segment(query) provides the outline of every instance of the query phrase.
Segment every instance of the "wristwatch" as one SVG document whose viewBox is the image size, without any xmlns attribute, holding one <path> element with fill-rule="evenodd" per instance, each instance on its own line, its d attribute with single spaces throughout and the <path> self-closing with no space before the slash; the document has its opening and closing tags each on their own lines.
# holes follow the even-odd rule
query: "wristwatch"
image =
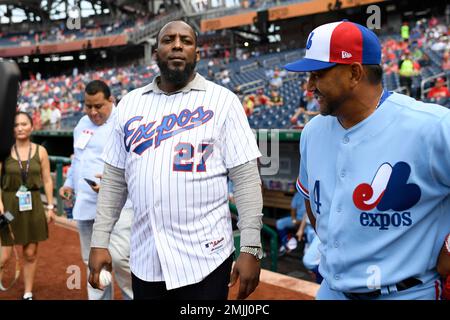
<svg viewBox="0 0 450 320">
<path fill-rule="evenodd" d="M 53 210 L 54 209 L 54 205 L 52 204 L 48 205 L 46 207 L 47 210 Z"/>
<path fill-rule="evenodd" d="M 242 252 L 247 253 L 252 255 L 259 261 L 262 259 L 263 255 L 263 253 L 262 248 L 258 247 L 254 247 L 244 246 L 240 248 L 240 252 Z"/>
</svg>

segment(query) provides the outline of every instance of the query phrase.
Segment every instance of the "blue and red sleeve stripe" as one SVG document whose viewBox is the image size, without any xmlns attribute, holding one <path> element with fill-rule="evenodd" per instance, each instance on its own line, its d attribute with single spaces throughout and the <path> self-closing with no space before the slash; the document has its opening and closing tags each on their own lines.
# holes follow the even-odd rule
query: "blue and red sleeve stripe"
<svg viewBox="0 0 450 320">
<path fill-rule="evenodd" d="M 309 192 L 301 183 L 299 178 L 297 178 L 296 186 L 299 193 L 300 192 L 308 201 L 309 199 Z"/>
</svg>

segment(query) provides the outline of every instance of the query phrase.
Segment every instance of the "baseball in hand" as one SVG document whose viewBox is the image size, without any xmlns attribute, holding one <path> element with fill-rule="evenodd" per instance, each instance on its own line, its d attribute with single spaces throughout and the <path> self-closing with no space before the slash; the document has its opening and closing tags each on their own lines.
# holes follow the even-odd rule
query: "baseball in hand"
<svg viewBox="0 0 450 320">
<path fill-rule="evenodd" d="M 111 284 L 112 278 L 112 276 L 110 272 L 104 269 L 102 269 L 99 276 L 99 280 L 100 284 L 102 287 L 106 287 Z"/>
</svg>

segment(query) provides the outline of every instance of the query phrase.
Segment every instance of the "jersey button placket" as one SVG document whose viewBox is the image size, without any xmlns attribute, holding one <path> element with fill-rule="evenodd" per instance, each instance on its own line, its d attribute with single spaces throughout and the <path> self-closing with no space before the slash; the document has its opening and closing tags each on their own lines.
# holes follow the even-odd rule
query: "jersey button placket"
<svg viewBox="0 0 450 320">
<path fill-rule="evenodd" d="M 350 152 L 349 145 L 350 139 L 348 135 L 346 135 L 341 139 L 342 144 L 341 153 L 342 156 L 340 161 L 339 161 L 337 174 L 338 178 L 335 185 L 343 186 L 341 190 L 345 189 L 346 180 L 348 173 L 345 168 L 347 163 L 344 159 L 348 157 Z M 332 235 L 336 239 L 330 241 L 330 247 L 332 252 L 331 256 L 334 264 L 340 259 L 341 253 L 341 243 L 337 239 L 337 232 Z M 341 214 L 343 213 L 343 208 L 342 203 L 338 203 L 334 208 L 335 208 L 336 215 L 334 215 L 335 220 L 333 222 L 337 229 L 339 228 L 343 222 Z M 338 281 L 342 279 L 342 274 L 337 273 L 333 275 L 334 280 Z M 341 269 L 334 271 L 340 271 Z"/>
<path fill-rule="evenodd" d="M 349 143 L 350 139 L 347 135 L 342 139 L 342 143 L 345 145 L 347 145 Z M 340 175 L 341 178 L 345 178 L 346 174 L 346 170 L 344 169 L 342 169 L 339 175 Z"/>
</svg>

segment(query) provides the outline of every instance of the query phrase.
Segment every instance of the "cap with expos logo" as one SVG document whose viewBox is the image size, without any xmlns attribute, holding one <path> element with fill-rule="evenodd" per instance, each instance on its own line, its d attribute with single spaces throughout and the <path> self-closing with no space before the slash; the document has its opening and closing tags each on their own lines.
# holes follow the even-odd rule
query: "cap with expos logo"
<svg viewBox="0 0 450 320">
<path fill-rule="evenodd" d="M 342 21 L 322 25 L 313 30 L 309 35 L 306 46 L 306 53 L 304 58 L 294 62 L 285 65 L 286 70 L 296 72 L 306 72 L 319 70 L 329 68 L 338 64 L 350 64 L 356 62 L 366 65 L 379 65 L 381 62 L 381 45 L 375 33 L 363 26 L 352 22 Z"/>
</svg>

